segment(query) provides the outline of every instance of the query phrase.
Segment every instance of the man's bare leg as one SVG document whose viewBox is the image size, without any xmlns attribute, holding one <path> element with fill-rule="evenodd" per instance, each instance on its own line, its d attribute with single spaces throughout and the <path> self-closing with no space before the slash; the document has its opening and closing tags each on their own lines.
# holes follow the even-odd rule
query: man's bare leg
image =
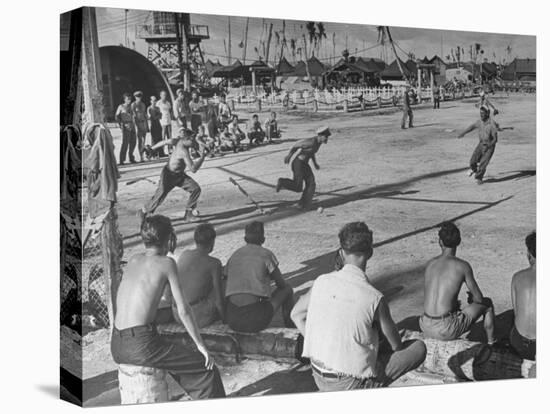
<svg viewBox="0 0 550 414">
<path fill-rule="evenodd" d="M 495 340 L 494 335 L 494 310 L 492 306 L 487 306 L 487 304 L 472 303 L 465 308 L 461 311 L 472 320 L 472 323 L 476 321 L 483 316 L 484 318 L 484 328 L 486 332 L 487 336 L 487 342 L 490 344 L 494 343 Z"/>
</svg>

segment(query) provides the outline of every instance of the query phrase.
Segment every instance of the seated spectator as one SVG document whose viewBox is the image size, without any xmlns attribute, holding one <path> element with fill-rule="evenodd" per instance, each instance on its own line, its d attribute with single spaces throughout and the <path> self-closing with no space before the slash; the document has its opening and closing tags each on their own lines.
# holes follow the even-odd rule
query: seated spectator
<svg viewBox="0 0 550 414">
<path fill-rule="evenodd" d="M 194 142 L 195 142 L 195 147 L 200 157 L 200 152 L 207 151 L 211 158 L 214 156 L 216 148 L 216 140 L 213 138 L 206 134 L 206 130 L 204 125 L 200 125 L 196 134 Z"/>
<path fill-rule="evenodd" d="M 180 285 L 192 310 L 199 328 L 209 325 L 215 321 L 224 319 L 224 299 L 222 283 L 222 266 L 220 260 L 211 256 L 215 243 L 216 233 L 212 224 L 204 223 L 196 227 L 194 234 L 195 248 L 183 251 L 177 261 L 178 277 Z M 172 306 L 174 318 L 181 323 L 176 307 Z"/>
<path fill-rule="evenodd" d="M 367 263 L 373 253 L 373 234 L 364 222 L 353 222 L 345 225 L 339 233 L 340 251 L 344 265 L 341 270 L 322 275 L 315 280 L 310 290 L 298 300 L 292 312 L 292 318 L 298 329 L 304 337 L 303 351 L 302 356 L 310 359 L 314 379 L 320 391 L 333 391 L 382 387 L 387 386 L 404 374 L 418 367 L 426 358 L 426 346 L 421 340 L 402 342 L 383 294 L 372 286 L 365 272 Z M 388 342 L 384 348 L 380 339 L 380 332 Z"/>
<path fill-rule="evenodd" d="M 192 399 L 218 398 L 225 397 L 225 390 L 218 370 L 202 339 L 192 311 L 186 299 L 187 293 L 182 290 L 179 281 L 175 261 L 167 256 L 167 252 L 174 250 L 176 239 L 170 219 L 159 215 L 144 218 L 141 227 L 141 237 L 145 245 L 145 250 L 132 256 L 129 260 L 118 288 L 116 300 L 116 312 L 111 341 L 111 351 L 113 359 L 117 364 L 127 364 L 166 370 L 173 377 Z M 185 346 L 182 342 L 176 343 L 159 334 L 156 328 L 155 323 L 160 300 L 167 285 L 169 285 L 177 310 L 178 316 L 187 330 L 196 348 Z"/>
<path fill-rule="evenodd" d="M 245 229 L 245 245 L 234 252 L 228 261 L 226 267 L 227 282 L 226 293 L 226 321 L 233 330 L 240 332 L 258 332 L 268 327 L 272 320 L 275 312 L 281 307 L 284 324 L 287 328 L 294 326 L 290 317 L 290 313 L 294 304 L 292 289 L 284 280 L 278 266 L 278 262 L 273 252 L 261 246 L 265 241 L 263 223 L 255 221 L 247 225 Z M 272 291 L 271 282 L 275 283 L 276 289 Z"/>
<path fill-rule="evenodd" d="M 232 122 L 229 124 L 228 129 L 229 133 L 231 134 L 231 138 L 237 147 L 240 147 L 241 143 L 241 142 L 245 137 L 246 136 L 244 132 L 240 129 L 239 124 L 239 120 L 237 115 L 233 115 Z"/>
<path fill-rule="evenodd" d="M 220 150 L 225 151 L 232 151 L 236 153 L 239 152 L 240 146 L 234 141 L 233 137 L 229 131 L 229 126 L 225 125 L 222 132 L 220 136 L 220 142 L 219 146 Z"/>
<path fill-rule="evenodd" d="M 456 339 L 470 330 L 471 326 L 482 316 L 484 319 L 484 325 L 487 337 L 487 342 L 492 345 L 495 341 L 494 332 L 494 311 L 491 299 L 484 297 L 474 277 L 472 268 L 468 262 L 456 257 L 456 251 L 461 241 L 460 231 L 453 222 L 444 222 L 439 231 L 439 244 L 441 248 L 441 254 L 430 260 L 425 269 L 424 315 L 420 318 L 420 328 L 427 337 L 446 341 Z M 469 290 L 468 295 L 468 306 L 461 310 L 458 296 L 464 283 Z"/>
<path fill-rule="evenodd" d="M 277 115 L 275 112 L 271 112 L 270 118 L 266 120 L 265 125 L 265 131 L 268 143 L 271 143 L 274 138 L 281 138 L 281 133 L 278 127 Z"/>
<path fill-rule="evenodd" d="M 258 145 L 262 143 L 266 135 L 262 128 L 258 118 L 258 114 L 254 114 L 252 118 L 252 123 L 249 130 L 248 135 L 249 140 L 251 146 Z"/>
<path fill-rule="evenodd" d="M 527 248 L 527 258 L 530 266 L 527 268 L 518 272 L 513 276 L 511 292 L 514 312 L 514 325 L 510 334 L 510 343 L 512 347 L 523 359 L 536 360 L 536 232 L 533 232 L 527 236 L 525 241 Z"/>
</svg>

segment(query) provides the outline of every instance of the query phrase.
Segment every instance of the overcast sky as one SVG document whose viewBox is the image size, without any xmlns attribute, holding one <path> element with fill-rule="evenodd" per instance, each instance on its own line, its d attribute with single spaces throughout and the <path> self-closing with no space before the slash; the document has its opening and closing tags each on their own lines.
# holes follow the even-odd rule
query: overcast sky
<svg viewBox="0 0 550 414">
<path fill-rule="evenodd" d="M 445 58 L 451 54 L 451 49 L 459 46 L 464 49 L 466 59 L 461 60 L 469 60 L 470 45 L 480 43 L 485 57 L 490 61 L 501 62 L 503 59 L 509 61 L 516 57 L 525 58 L 536 58 L 536 44 L 534 36 L 410 28 L 390 26 L 390 30 L 394 41 L 398 46 L 398 55 L 404 60 L 411 51 L 417 58 L 430 57 L 436 54 Z M 324 63 L 331 63 L 335 54 L 337 60 L 346 46 L 352 55 L 381 58 L 386 52 L 386 59 L 391 62 L 394 58 L 391 49 L 378 46 L 377 26 L 323 22 L 327 36 L 316 54 Z M 128 45 L 145 55 L 147 51 L 147 45 L 144 40 L 136 39 L 136 25 L 152 24 L 152 12 L 137 10 L 129 10 L 126 16 L 124 9 L 97 8 L 97 18 L 100 46 L 125 44 L 125 34 L 127 26 Z M 206 59 L 218 60 L 223 64 L 228 64 L 227 51 L 223 41 L 228 39 L 228 16 L 199 14 L 191 14 L 191 24 L 209 25 L 210 39 L 202 42 L 201 46 Z M 280 47 L 276 46 L 276 32 L 282 37 L 283 20 L 250 18 L 248 33 L 247 62 L 257 60 L 259 56 L 255 48 L 262 54 L 262 41 L 267 44 L 269 24 L 273 22 L 273 33 L 270 52 L 270 61 L 274 60 L 275 48 L 280 56 Z M 231 17 L 232 57 L 242 60 L 244 50 L 238 46 L 243 41 L 246 22 L 246 17 Z M 298 47 L 303 48 L 303 34 L 308 32 L 305 27 L 307 22 L 288 19 L 286 23 L 285 36 L 290 47 L 290 39 L 295 39 Z M 284 55 L 292 61 L 290 50 L 284 50 Z M 511 46 L 511 54 L 507 54 L 506 49 Z M 336 45 L 333 53 L 333 35 Z M 312 53 L 308 43 L 308 54 Z"/>
</svg>

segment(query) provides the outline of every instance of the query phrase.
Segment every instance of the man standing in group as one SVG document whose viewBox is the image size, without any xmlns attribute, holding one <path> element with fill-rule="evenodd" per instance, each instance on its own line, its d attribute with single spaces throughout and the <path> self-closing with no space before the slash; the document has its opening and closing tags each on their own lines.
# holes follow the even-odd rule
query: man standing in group
<svg viewBox="0 0 550 414">
<path fill-rule="evenodd" d="M 225 95 L 221 95 L 219 99 L 218 110 L 218 118 L 220 125 L 221 129 L 223 126 L 227 125 L 231 122 L 232 118 L 232 114 L 231 110 L 226 102 L 226 98 Z"/>
<path fill-rule="evenodd" d="M 115 118 L 122 132 L 122 142 L 119 155 L 119 164 L 122 165 L 125 163 L 127 153 L 131 163 L 135 163 L 134 152 L 136 144 L 136 134 L 135 130 L 134 117 L 132 112 L 131 97 L 130 93 L 124 93 L 123 98 L 123 103 L 119 105 L 116 111 Z"/>
<path fill-rule="evenodd" d="M 472 155 L 470 161 L 470 169 L 469 176 L 474 175 L 475 178 L 478 184 L 482 184 L 487 167 L 494 153 L 497 141 L 497 137 L 498 127 L 494 121 L 490 118 L 490 111 L 488 107 L 482 106 L 480 109 L 480 119 L 472 124 L 459 134 L 457 138 L 462 138 L 468 133 L 478 128 L 479 142 Z"/>
<path fill-rule="evenodd" d="M 526 237 L 525 242 L 527 249 L 527 257 L 530 267 L 518 272 L 513 276 L 511 289 L 512 303 L 514 311 L 514 325 L 510 334 L 510 343 L 512 347 L 523 359 L 536 360 L 536 232 L 533 232 Z"/>
<path fill-rule="evenodd" d="M 191 100 L 188 105 L 189 107 L 191 129 L 194 133 L 198 133 L 199 126 L 201 126 L 203 121 L 202 118 L 202 114 L 204 110 L 204 105 L 199 99 L 199 97 L 196 91 L 192 91 Z"/>
<path fill-rule="evenodd" d="M 188 129 L 181 128 L 178 137 L 172 140 L 162 141 L 151 148 L 153 151 L 162 146 L 169 144 L 174 146 L 174 150 L 170 155 L 167 163 L 162 169 L 156 192 L 148 203 L 138 212 L 142 221 L 148 215 L 153 213 L 164 200 L 171 190 L 175 187 L 179 187 L 188 192 L 189 196 L 184 217 L 184 221 L 188 220 L 193 216 L 197 217 L 199 213 L 196 209 L 197 204 L 201 193 L 201 189 L 197 182 L 186 173 L 186 169 L 193 173 L 198 171 L 205 159 L 205 152 L 203 152 L 197 160 L 193 161 L 189 153 L 189 149 L 193 144 L 193 132 Z"/>
<path fill-rule="evenodd" d="M 191 309 L 179 282 L 176 264 L 173 259 L 166 256 L 171 249 L 176 240 L 172 224 L 167 217 L 157 215 L 145 219 L 141 226 L 141 237 L 145 245 L 145 252 L 136 254 L 130 258 L 117 292 L 116 303 L 116 312 L 111 341 L 111 351 L 114 361 L 118 364 L 127 364 L 161 369 L 167 371 L 193 399 L 220 398 L 225 397 L 225 390 L 218 370 L 202 339 Z M 158 334 L 155 323 L 160 300 L 168 284 L 179 315 L 197 349 L 188 348 L 184 343 L 176 343 Z"/>
<path fill-rule="evenodd" d="M 199 328 L 207 326 L 218 320 L 225 320 L 224 295 L 222 281 L 222 265 L 219 259 L 210 256 L 214 248 L 216 233 L 214 227 L 208 223 L 198 225 L 194 232 L 195 249 L 184 250 L 177 260 L 178 276 L 180 284 L 188 302 L 192 309 Z M 173 304 L 173 315 L 178 322 L 182 323 L 177 307 Z"/>
<path fill-rule="evenodd" d="M 167 97 L 167 91 L 160 91 L 160 98 L 156 105 L 159 109 L 161 113 L 161 117 L 160 122 L 162 130 L 162 140 L 170 140 L 172 137 L 172 121 L 173 117 L 172 112 L 172 106 L 170 102 Z"/>
<path fill-rule="evenodd" d="M 174 110 L 176 119 L 178 122 L 179 127 L 187 128 L 187 122 L 189 117 L 190 119 L 189 104 L 186 94 L 183 88 L 179 88 L 176 92 L 177 97 L 174 104 Z"/>
<path fill-rule="evenodd" d="M 302 356 L 310 359 L 314 379 L 320 391 L 337 391 L 368 388 L 385 387 L 406 373 L 418 367 L 426 358 L 426 347 L 421 340 L 402 342 L 384 295 L 372 286 L 365 272 L 367 264 L 373 253 L 373 234 L 364 222 L 353 222 L 345 225 L 339 233 L 340 246 L 344 265 L 341 270 L 319 276 L 314 282 L 310 290 L 298 300 L 292 312 L 291 316 L 296 326 L 304 337 L 303 351 Z M 385 337 L 387 344 L 380 341 L 380 333 Z"/>
<path fill-rule="evenodd" d="M 147 114 L 147 108 L 144 102 L 142 101 L 143 97 L 143 93 L 140 91 L 136 91 L 134 94 L 135 101 L 131 104 L 131 108 L 133 115 L 136 130 L 138 151 L 140 156 L 140 161 L 143 162 L 144 160 L 143 156 L 144 156 L 145 143 L 146 135 L 148 131 Z"/>
<path fill-rule="evenodd" d="M 154 146 L 162 140 L 162 129 L 161 122 L 162 114 L 157 104 L 157 98 L 153 95 L 150 99 L 150 105 L 147 110 L 147 116 L 150 122 L 151 146 Z M 157 149 L 154 154 L 160 157 L 164 157 L 165 155 L 162 147 Z"/>
<path fill-rule="evenodd" d="M 441 254 L 430 260 L 426 266 L 424 288 L 424 313 L 420 320 L 420 327 L 426 337 L 447 341 L 456 339 L 470 330 L 471 326 L 481 317 L 484 317 L 484 326 L 487 337 L 487 343 L 491 344 L 495 343 L 494 330 L 494 311 L 491 299 L 483 296 L 475 280 L 472 268 L 468 262 L 456 257 L 456 251 L 461 241 L 460 231 L 453 222 L 443 222 L 439 231 L 439 244 L 441 248 Z M 468 289 L 468 305 L 461 310 L 458 296 L 464 283 Z"/>
<path fill-rule="evenodd" d="M 328 127 L 324 126 L 317 130 L 317 136 L 312 138 L 303 139 L 297 142 L 290 150 L 284 161 L 287 165 L 295 153 L 297 154 L 291 164 L 293 175 L 293 179 L 279 178 L 276 187 L 276 193 L 283 189 L 296 192 L 303 192 L 299 204 L 300 208 L 307 209 L 310 205 L 314 195 L 316 186 L 314 174 L 309 165 L 310 159 L 316 169 L 320 170 L 315 155 L 322 144 L 326 144 L 331 133 Z"/>
<path fill-rule="evenodd" d="M 405 92 L 403 96 L 403 114 L 401 126 L 402 129 L 405 129 L 406 122 L 408 117 L 408 127 L 413 129 L 413 112 L 411 108 L 411 98 L 412 92 L 410 86 L 407 86 Z"/>
<path fill-rule="evenodd" d="M 226 310 L 226 322 L 234 331 L 255 333 L 267 328 L 272 321 L 275 311 L 281 309 L 284 323 L 286 327 L 295 327 L 290 318 L 290 313 L 294 305 L 293 290 L 283 278 L 278 266 L 278 261 L 273 253 L 262 246 L 265 241 L 264 226 L 261 222 L 255 221 L 248 224 L 245 228 L 245 245 L 236 250 L 229 259 L 226 266 L 227 283 L 225 295 L 227 299 Z M 272 292 L 271 283 L 275 283 L 276 289 Z"/>
</svg>

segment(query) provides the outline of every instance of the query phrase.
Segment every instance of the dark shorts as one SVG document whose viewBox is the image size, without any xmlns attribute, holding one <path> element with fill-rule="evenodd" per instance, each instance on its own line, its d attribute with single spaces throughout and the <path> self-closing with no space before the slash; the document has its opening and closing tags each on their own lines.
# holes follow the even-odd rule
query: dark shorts
<svg viewBox="0 0 550 414">
<path fill-rule="evenodd" d="M 513 348 L 521 358 L 531 360 L 536 360 L 536 340 L 526 338 L 519 333 L 514 325 L 510 333 L 510 343 Z"/>
<path fill-rule="evenodd" d="M 273 307 L 270 301 L 266 298 L 259 301 L 259 302 L 243 306 L 236 306 L 229 300 L 227 300 L 226 311 L 226 321 L 230 328 L 238 332 L 255 333 L 267 328 L 273 319 L 274 311 Z"/>
</svg>

